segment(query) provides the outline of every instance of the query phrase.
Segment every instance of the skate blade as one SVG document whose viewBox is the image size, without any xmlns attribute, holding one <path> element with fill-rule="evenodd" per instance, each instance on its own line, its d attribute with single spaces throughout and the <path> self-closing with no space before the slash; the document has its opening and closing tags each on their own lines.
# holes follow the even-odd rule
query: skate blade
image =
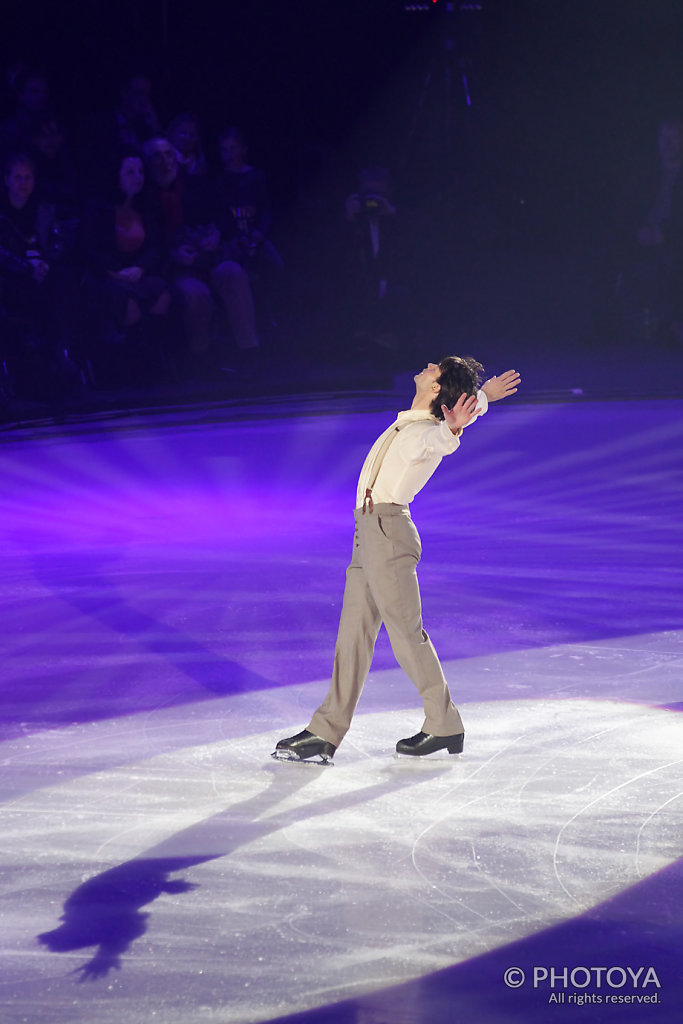
<svg viewBox="0 0 683 1024">
<path fill-rule="evenodd" d="M 314 765 L 322 767 L 333 767 L 333 762 L 327 755 L 316 755 L 307 759 L 302 758 L 292 751 L 281 749 L 277 749 L 271 753 L 271 757 L 278 761 L 294 763 L 305 765 Z"/>
<path fill-rule="evenodd" d="M 449 754 L 445 749 L 428 755 L 411 755 L 395 751 L 393 754 L 393 760 L 402 763 L 411 762 L 416 764 L 429 765 L 449 763 L 456 763 L 463 755 L 462 753 L 456 754 Z"/>
</svg>

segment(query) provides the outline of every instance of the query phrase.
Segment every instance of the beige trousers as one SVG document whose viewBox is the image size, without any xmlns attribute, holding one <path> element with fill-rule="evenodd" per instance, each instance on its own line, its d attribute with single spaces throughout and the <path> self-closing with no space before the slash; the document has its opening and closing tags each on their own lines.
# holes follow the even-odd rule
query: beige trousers
<svg viewBox="0 0 683 1024">
<path fill-rule="evenodd" d="M 422 624 L 421 602 L 416 570 L 421 554 L 421 543 L 407 506 L 377 502 L 372 513 L 357 510 L 352 561 L 348 567 L 331 684 L 328 694 L 306 728 L 337 747 L 346 734 L 369 672 L 380 624 L 384 622 L 394 654 L 399 664 L 415 685 L 423 701 L 425 718 L 421 729 L 426 733 L 442 736 L 464 732 L 461 718 L 451 699 L 445 678 L 432 643 Z"/>
</svg>

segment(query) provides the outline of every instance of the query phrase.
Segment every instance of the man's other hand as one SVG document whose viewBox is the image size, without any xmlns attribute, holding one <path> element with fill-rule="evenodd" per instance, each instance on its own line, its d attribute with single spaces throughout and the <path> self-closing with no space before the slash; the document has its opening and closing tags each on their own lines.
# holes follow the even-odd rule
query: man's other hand
<svg viewBox="0 0 683 1024">
<path fill-rule="evenodd" d="M 521 380 L 520 375 L 516 370 L 509 370 L 498 376 L 493 376 L 482 385 L 481 390 L 485 393 L 489 403 L 497 401 L 516 393 Z"/>
<path fill-rule="evenodd" d="M 481 410 L 477 406 L 477 397 L 462 394 L 450 411 L 445 405 L 441 406 L 445 421 L 453 433 L 457 433 L 471 422 Z"/>
</svg>

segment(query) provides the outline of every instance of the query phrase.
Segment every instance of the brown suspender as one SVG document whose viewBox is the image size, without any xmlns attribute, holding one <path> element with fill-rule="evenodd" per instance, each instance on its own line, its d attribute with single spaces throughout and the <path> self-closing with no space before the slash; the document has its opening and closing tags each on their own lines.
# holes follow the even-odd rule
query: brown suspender
<svg viewBox="0 0 683 1024">
<path fill-rule="evenodd" d="M 395 439 L 397 434 L 403 427 L 396 424 L 393 431 L 385 439 L 376 457 L 369 485 L 366 489 L 362 509 L 362 514 L 366 514 L 366 508 L 370 515 L 373 511 L 374 505 L 372 495 L 372 490 L 375 484 L 384 459 L 389 448 Z"/>
</svg>

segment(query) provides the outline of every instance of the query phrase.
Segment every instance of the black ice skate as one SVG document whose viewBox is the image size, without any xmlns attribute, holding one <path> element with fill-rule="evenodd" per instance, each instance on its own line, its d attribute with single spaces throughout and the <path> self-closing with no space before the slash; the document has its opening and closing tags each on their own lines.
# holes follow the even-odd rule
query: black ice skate
<svg viewBox="0 0 683 1024">
<path fill-rule="evenodd" d="M 425 756 L 447 748 L 449 754 L 458 754 L 463 751 L 464 743 L 464 733 L 447 736 L 435 736 L 420 732 L 412 737 L 400 740 L 396 745 L 396 751 L 398 755 Z"/>
<path fill-rule="evenodd" d="M 332 766 L 331 760 L 337 748 L 331 743 L 315 735 L 308 730 L 304 730 L 294 736 L 280 740 L 271 756 L 277 760 L 294 761 L 313 761 L 322 765 Z"/>
</svg>

